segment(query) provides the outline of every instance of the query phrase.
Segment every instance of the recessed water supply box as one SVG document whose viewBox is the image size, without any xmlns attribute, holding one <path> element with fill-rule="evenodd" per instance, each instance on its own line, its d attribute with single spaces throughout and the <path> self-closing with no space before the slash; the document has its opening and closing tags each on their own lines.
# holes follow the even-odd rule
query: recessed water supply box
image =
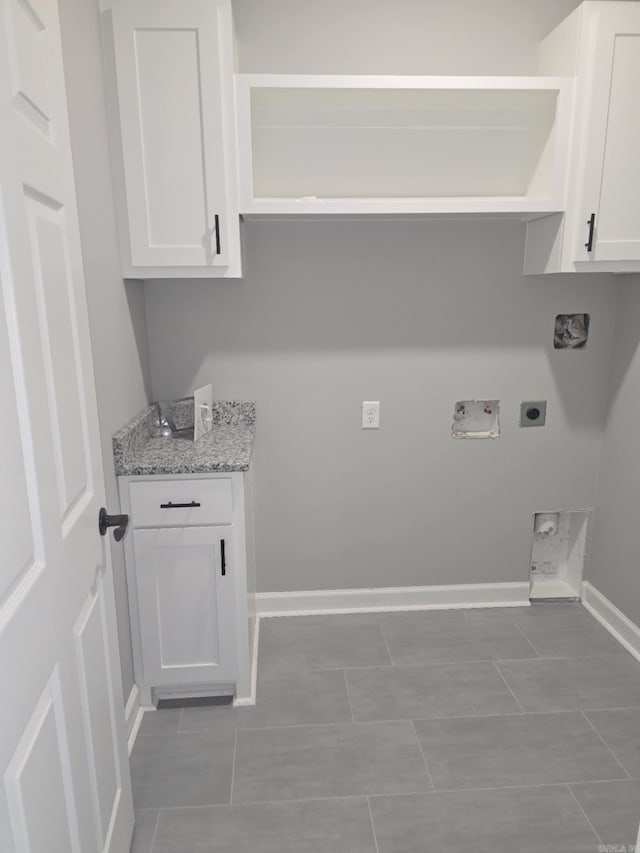
<svg viewBox="0 0 640 853">
<path fill-rule="evenodd" d="M 530 599 L 535 600 L 573 600 L 581 598 L 584 567 L 588 512 L 584 511 L 560 511 L 554 512 L 536 513 L 533 518 L 533 529 L 530 570 Z"/>
<path fill-rule="evenodd" d="M 499 414 L 499 400 L 469 400 L 455 402 L 452 429 L 453 438 L 466 439 L 496 438 L 500 435 Z"/>
</svg>

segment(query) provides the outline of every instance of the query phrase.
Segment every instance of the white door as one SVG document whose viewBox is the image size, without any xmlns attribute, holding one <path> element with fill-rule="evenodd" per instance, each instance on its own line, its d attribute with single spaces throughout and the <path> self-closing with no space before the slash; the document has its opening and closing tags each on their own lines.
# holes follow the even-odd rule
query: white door
<svg viewBox="0 0 640 853">
<path fill-rule="evenodd" d="M 235 576 L 233 570 L 233 526 L 213 526 L 186 528 L 142 529 L 133 531 L 140 630 L 145 684 L 154 686 L 183 685 L 203 685 L 213 683 L 235 683 L 238 675 L 235 622 Z"/>
<path fill-rule="evenodd" d="M 596 21 L 596 35 L 593 46 L 593 82 L 590 94 L 590 117 L 585 138 L 579 141 L 586 149 L 582 205 L 575 240 L 575 261 L 611 261 L 640 260 L 640 167 L 638 159 L 640 148 L 640 96 L 638 88 L 640 77 L 640 8 L 636 2 L 598 10 Z M 592 216 L 593 220 L 591 246 L 587 246 Z"/>
<path fill-rule="evenodd" d="M 133 817 L 115 629 L 113 590 L 107 540 L 99 537 L 96 521 L 104 493 L 68 125 L 56 0 L 0 0 L 0 690 L 0 850 L 4 853 L 125 853 L 128 849 Z"/>
</svg>

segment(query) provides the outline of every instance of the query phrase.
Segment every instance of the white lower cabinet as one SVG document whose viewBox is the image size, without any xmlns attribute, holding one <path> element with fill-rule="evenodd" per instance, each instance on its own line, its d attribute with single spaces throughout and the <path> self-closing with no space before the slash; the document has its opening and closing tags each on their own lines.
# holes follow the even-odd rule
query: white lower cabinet
<svg viewBox="0 0 640 853">
<path fill-rule="evenodd" d="M 146 529 L 133 531 L 136 582 L 141 633 L 142 662 L 146 680 L 156 686 L 226 681 L 235 682 L 237 675 L 237 660 L 235 636 L 234 571 L 232 556 L 232 527 Z"/>
<path fill-rule="evenodd" d="M 125 549 L 134 663 L 142 704 L 153 704 L 160 698 L 233 694 L 238 702 L 252 702 L 251 648 L 254 633 L 253 598 L 247 563 L 246 537 L 252 535 L 251 519 L 246 510 L 251 504 L 250 496 L 245 500 L 246 480 L 242 472 L 218 475 L 119 477 L 122 511 L 130 515 L 130 530 L 125 540 Z"/>
</svg>

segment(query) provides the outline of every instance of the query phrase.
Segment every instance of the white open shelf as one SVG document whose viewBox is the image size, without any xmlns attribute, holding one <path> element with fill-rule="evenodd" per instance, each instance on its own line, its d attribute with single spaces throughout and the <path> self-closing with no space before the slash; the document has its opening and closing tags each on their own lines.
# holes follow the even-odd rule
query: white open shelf
<svg viewBox="0 0 640 853">
<path fill-rule="evenodd" d="M 573 78 L 525 77 L 461 77 L 266 75 L 236 75 L 236 88 L 239 153 L 240 212 L 246 215 L 475 214 L 536 216 L 565 210 L 566 161 L 573 88 Z"/>
</svg>

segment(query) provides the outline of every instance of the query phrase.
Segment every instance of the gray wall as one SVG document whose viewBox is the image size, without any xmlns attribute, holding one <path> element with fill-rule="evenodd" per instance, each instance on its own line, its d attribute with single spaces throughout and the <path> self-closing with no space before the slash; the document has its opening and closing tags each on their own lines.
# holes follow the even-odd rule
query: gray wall
<svg viewBox="0 0 640 853">
<path fill-rule="evenodd" d="M 640 501 L 640 457 L 637 444 L 637 426 L 640 421 L 640 277 L 625 277 L 620 287 L 615 330 L 615 341 L 609 385 L 610 389 L 609 412 L 604 435 L 593 532 L 589 579 L 595 587 L 634 622 L 640 625 L 640 563 L 637 530 Z"/>
<path fill-rule="evenodd" d="M 150 282 L 145 286 L 153 394 L 161 398 L 183 395 L 195 386 L 212 380 L 216 397 L 256 399 L 258 406 L 258 451 L 255 474 L 257 571 L 259 591 L 343 588 L 527 580 L 533 512 L 592 507 L 605 407 L 616 285 L 612 276 L 522 277 L 524 225 L 516 221 L 459 222 L 249 223 L 246 228 L 246 275 L 242 281 Z M 456 399 L 500 398 L 503 435 L 495 441 L 456 441 L 451 438 L 452 413 Z M 591 312 L 591 338 L 585 352 L 554 351 L 551 345 L 556 312 Z M 548 399 L 548 425 L 543 429 L 518 429 L 519 401 Z M 370 399 L 382 401 L 381 430 L 360 430 L 360 401 Z"/>
<path fill-rule="evenodd" d="M 143 288 L 141 283 L 124 284 L 121 276 L 107 140 L 99 11 L 97 0 L 59 0 L 75 175 L 91 332 L 108 507 L 113 510 L 119 505 L 111 447 L 111 435 L 148 402 L 149 381 Z M 134 682 L 127 593 L 122 546 L 112 543 L 112 552 L 124 698 L 126 702 Z"/>
</svg>

